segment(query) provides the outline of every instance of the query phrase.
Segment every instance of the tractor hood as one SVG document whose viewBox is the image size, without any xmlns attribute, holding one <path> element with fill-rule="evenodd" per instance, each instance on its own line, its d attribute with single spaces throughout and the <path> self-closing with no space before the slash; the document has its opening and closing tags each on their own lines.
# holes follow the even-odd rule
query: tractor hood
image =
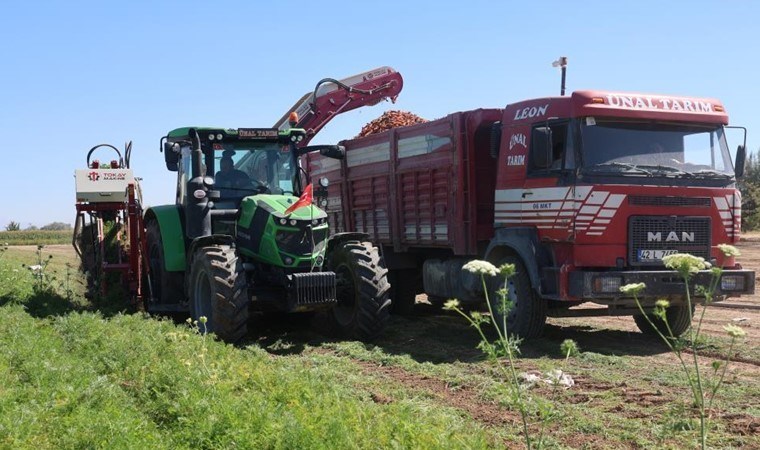
<svg viewBox="0 0 760 450">
<path fill-rule="evenodd" d="M 240 207 L 240 214 L 237 224 L 237 236 L 236 240 L 239 251 L 259 261 L 275 266 L 293 269 L 321 266 L 328 232 L 327 215 L 323 210 L 310 204 L 299 208 L 288 214 L 284 212 L 297 201 L 298 197 L 287 195 L 260 194 L 247 197 L 242 200 Z"/>
<path fill-rule="evenodd" d="M 315 219 L 319 220 L 327 217 L 325 212 L 319 208 L 311 204 L 299 208 L 286 215 L 285 211 L 297 201 L 298 197 L 287 195 L 262 194 L 247 197 L 243 199 L 241 206 L 243 213 L 250 212 L 252 213 L 254 208 L 250 207 L 254 205 L 259 208 L 262 208 L 268 212 L 277 219 L 313 220 Z"/>
</svg>

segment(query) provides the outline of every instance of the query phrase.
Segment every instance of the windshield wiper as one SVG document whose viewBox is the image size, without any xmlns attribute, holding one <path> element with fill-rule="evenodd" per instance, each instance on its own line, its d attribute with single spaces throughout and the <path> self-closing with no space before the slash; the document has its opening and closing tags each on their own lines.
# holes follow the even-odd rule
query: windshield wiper
<svg viewBox="0 0 760 450">
<path fill-rule="evenodd" d="M 694 176 L 711 177 L 715 177 L 719 178 L 728 179 L 732 178 L 732 175 L 712 169 L 703 169 L 690 173 Z"/>
<path fill-rule="evenodd" d="M 641 166 L 635 164 L 618 162 L 607 162 L 609 163 L 598 164 L 588 168 L 588 170 L 595 171 L 602 171 L 605 169 L 614 168 L 625 169 L 625 171 L 632 171 L 645 174 L 650 176 L 653 174 Z"/>
<path fill-rule="evenodd" d="M 654 170 L 662 171 L 670 173 L 681 176 L 692 176 L 692 173 L 684 171 L 676 167 L 667 165 L 641 165 L 637 167 L 642 167 L 647 169 Z"/>
</svg>

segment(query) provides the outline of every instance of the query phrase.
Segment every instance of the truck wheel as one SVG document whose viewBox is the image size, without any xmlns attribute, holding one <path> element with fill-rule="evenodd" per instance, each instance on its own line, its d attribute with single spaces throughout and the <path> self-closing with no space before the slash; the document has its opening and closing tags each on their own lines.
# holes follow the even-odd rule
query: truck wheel
<svg viewBox="0 0 760 450">
<path fill-rule="evenodd" d="M 350 241 L 341 243 L 327 255 L 327 268 L 336 273 L 336 287 L 338 304 L 329 312 L 328 317 L 331 329 L 346 337 L 365 341 L 376 338 L 384 329 L 389 318 L 391 301 L 388 297 L 390 287 L 387 278 L 387 270 L 381 261 L 377 247 L 367 242 Z"/>
<path fill-rule="evenodd" d="M 247 327 L 250 300 L 248 296 L 245 275 L 242 263 L 229 245 L 211 245 L 197 249 L 193 255 L 188 286 L 188 294 L 190 302 L 190 311 L 193 320 L 198 320 L 204 315 L 207 319 L 205 327 L 199 323 L 200 330 L 216 334 L 223 341 L 233 343 L 238 341 L 247 334 Z"/>
<path fill-rule="evenodd" d="M 532 288 L 529 276 L 520 258 L 516 256 L 507 256 L 498 264 L 515 264 L 516 273 L 509 280 L 507 284 L 508 299 L 514 303 L 507 316 L 507 331 L 510 335 L 514 335 L 527 339 L 539 337 L 542 333 L 546 320 L 547 302 L 536 294 Z M 503 314 L 499 311 L 501 307 L 501 298 L 496 292 L 504 286 L 502 277 L 499 282 L 495 276 L 490 283 L 489 296 L 489 301 L 497 323 L 502 324 Z"/>
<path fill-rule="evenodd" d="M 151 294 L 156 303 L 161 304 L 177 304 L 181 303 L 185 300 L 184 291 L 184 272 L 169 272 L 165 270 L 165 260 L 161 234 L 158 222 L 154 221 L 150 221 L 146 226 L 147 253 L 150 272 L 150 288 L 153 292 L 150 292 L 147 283 L 144 283 L 143 292 Z M 145 306 L 146 310 L 150 313 L 152 303 L 146 294 Z"/>
<path fill-rule="evenodd" d="M 411 315 L 414 311 L 414 307 L 416 300 L 418 282 L 417 277 L 419 271 L 411 269 L 404 270 L 395 270 L 389 271 L 390 287 L 390 298 L 392 302 L 391 310 L 393 314 L 402 315 Z"/>
<path fill-rule="evenodd" d="M 671 331 L 675 337 L 679 337 L 688 330 L 691 325 L 692 319 L 694 312 L 694 307 L 689 311 L 688 307 L 685 305 L 672 305 L 666 309 L 666 319 Z M 656 331 L 646 319 L 645 315 L 634 315 L 634 321 L 641 332 L 647 335 L 659 337 Z M 667 327 L 663 321 L 652 314 L 647 314 L 657 328 L 664 336 L 669 337 L 669 333 Z"/>
</svg>

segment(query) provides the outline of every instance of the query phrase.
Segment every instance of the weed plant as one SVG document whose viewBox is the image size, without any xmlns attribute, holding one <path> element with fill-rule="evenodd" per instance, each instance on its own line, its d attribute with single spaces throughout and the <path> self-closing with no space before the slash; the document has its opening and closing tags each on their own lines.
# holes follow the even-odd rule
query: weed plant
<svg viewBox="0 0 760 450">
<path fill-rule="evenodd" d="M 685 302 L 688 311 L 692 311 L 693 304 L 690 289 L 690 282 L 693 276 L 702 270 L 711 269 L 711 281 L 708 286 L 696 286 L 695 291 L 706 300 L 696 323 L 689 327 L 687 340 L 680 336 L 675 336 L 665 314 L 671 303 L 663 299 L 656 301 L 652 314 L 646 314 L 638 295 L 647 287 L 644 283 L 629 284 L 620 288 L 620 292 L 633 296 L 639 310 L 648 323 L 679 361 L 684 381 L 692 392 L 693 404 L 699 415 L 700 447 L 706 450 L 709 425 L 709 415 L 718 392 L 724 381 L 733 350 L 737 341 L 747 335 L 743 329 L 734 325 L 726 325 L 724 329 L 730 338 L 729 348 L 723 361 L 713 361 L 711 365 L 712 373 L 709 378 L 702 371 L 699 358 L 702 325 L 706 310 L 713 300 L 716 289 L 722 274 L 722 268 L 712 266 L 702 258 L 687 254 L 676 254 L 663 257 L 663 263 L 667 268 L 677 271 L 685 286 Z M 721 244 L 720 249 L 727 256 L 739 256 L 739 251 L 735 247 Z M 683 353 L 692 354 L 690 358 Z M 686 425 L 682 429 L 690 429 Z"/>
<path fill-rule="evenodd" d="M 509 280 L 515 273 L 515 264 L 504 264 L 498 268 L 489 262 L 480 260 L 473 260 L 464 265 L 462 270 L 478 275 L 485 295 L 489 313 L 487 317 L 476 311 L 467 314 L 461 309 L 458 300 L 453 299 L 446 302 L 444 309 L 453 310 L 465 318 L 478 333 L 481 339 L 478 346 L 500 371 L 503 378 L 507 383 L 511 402 L 520 413 L 523 439 L 528 450 L 543 448 L 546 425 L 557 417 L 557 410 L 555 404 L 559 387 L 570 378 L 560 369 L 550 370 L 544 379 L 540 376 L 526 377 L 520 375 L 516 366 L 521 340 L 510 332 L 507 325 L 508 312 L 514 307 L 515 299 L 510 298 L 507 290 Z M 530 397 L 527 392 L 530 387 L 542 381 L 553 385 L 551 398 L 548 402 L 537 398 Z M 500 277 L 501 288 L 496 291 L 497 299 L 498 317 L 494 312 L 489 296 L 489 289 L 486 281 L 487 277 Z M 563 342 L 561 347 L 566 363 L 570 357 L 578 355 L 578 348 L 575 342 L 569 339 Z M 531 417 L 538 417 L 539 425 L 538 435 L 535 439 L 531 432 Z M 484 328 L 488 323 L 498 336 L 493 341 L 487 337 Z M 500 361 L 506 357 L 506 365 Z"/>
</svg>

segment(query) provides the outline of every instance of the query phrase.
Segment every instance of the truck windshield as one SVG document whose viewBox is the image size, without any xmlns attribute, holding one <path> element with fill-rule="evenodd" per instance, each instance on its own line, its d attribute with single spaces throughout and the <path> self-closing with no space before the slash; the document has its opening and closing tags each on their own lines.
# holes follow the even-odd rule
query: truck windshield
<svg viewBox="0 0 760 450">
<path fill-rule="evenodd" d="M 215 186 L 219 190 L 222 199 L 240 198 L 259 193 L 278 194 L 293 193 L 293 181 L 295 169 L 289 147 L 274 143 L 254 144 L 250 143 L 238 144 L 226 144 L 216 146 L 214 151 L 215 165 Z"/>
<path fill-rule="evenodd" d="M 611 174 L 629 176 L 697 177 L 731 179 L 733 175 L 733 169 L 722 126 L 605 120 L 588 117 L 584 119 L 581 125 L 582 153 L 584 172 L 592 174 Z"/>
</svg>

